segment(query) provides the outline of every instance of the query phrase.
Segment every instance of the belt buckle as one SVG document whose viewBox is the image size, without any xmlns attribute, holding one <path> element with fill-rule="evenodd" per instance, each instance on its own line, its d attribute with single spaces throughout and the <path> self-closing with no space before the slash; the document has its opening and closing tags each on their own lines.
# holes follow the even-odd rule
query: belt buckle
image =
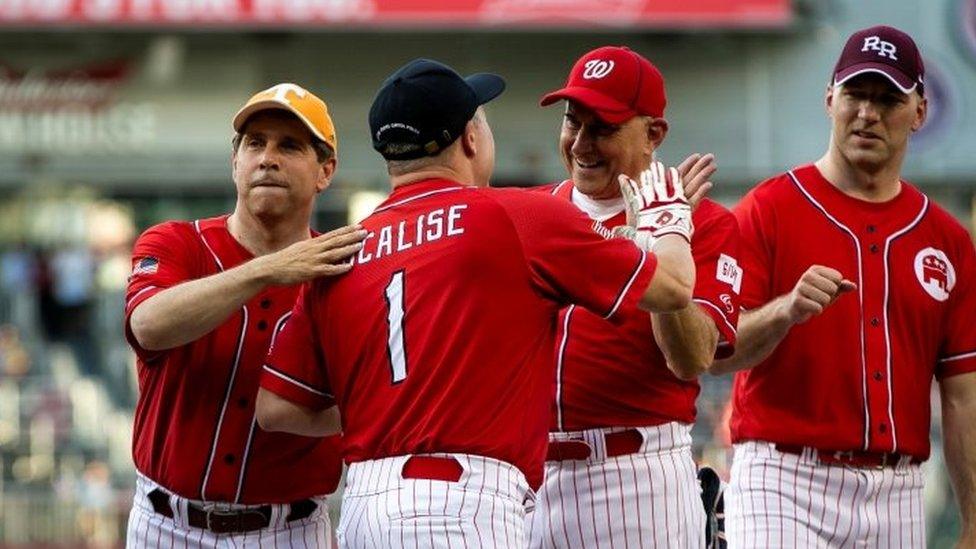
<svg viewBox="0 0 976 549">
<path fill-rule="evenodd" d="M 206 512 L 206 519 L 207 529 L 214 533 L 231 533 L 243 531 L 243 518 L 248 511 L 225 511 L 213 509 Z"/>
</svg>

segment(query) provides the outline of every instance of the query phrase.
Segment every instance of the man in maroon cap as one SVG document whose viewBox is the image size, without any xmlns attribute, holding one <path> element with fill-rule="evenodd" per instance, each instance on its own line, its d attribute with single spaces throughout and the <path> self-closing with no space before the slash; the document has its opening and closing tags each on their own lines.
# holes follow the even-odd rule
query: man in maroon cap
<svg viewBox="0 0 976 549">
<path fill-rule="evenodd" d="M 832 126 L 827 152 L 818 160 L 760 183 L 735 208 L 741 231 L 741 261 L 746 274 L 742 288 L 743 311 L 736 354 L 713 364 L 712 373 L 736 372 L 731 426 L 735 455 L 725 509 L 730 547 L 917 547 L 925 545 L 922 462 L 929 457 L 930 393 L 933 377 L 940 382 L 945 453 L 964 519 L 960 547 L 976 547 L 976 266 L 976 254 L 969 234 L 953 217 L 900 177 L 910 135 L 925 123 L 924 67 L 914 40 L 895 28 L 879 26 L 857 31 L 847 40 L 826 90 L 825 104 Z"/>
<path fill-rule="evenodd" d="M 705 519 L 691 448 L 691 431 L 699 388 L 696 378 L 716 357 L 732 353 L 738 310 L 736 294 L 741 280 L 735 257 L 737 229 L 733 215 L 713 201 L 702 198 L 715 165 L 711 156 L 692 155 L 680 168 L 692 201 L 698 203 L 691 220 L 695 228 L 691 242 L 697 275 L 692 304 L 675 313 L 647 315 L 634 307 L 625 310 L 626 322 L 618 327 L 574 305 L 561 311 L 556 353 L 557 373 L 545 477 L 530 522 L 530 547 L 704 547 Z M 659 70 L 641 55 L 625 47 L 603 47 L 583 55 L 572 68 L 565 87 L 543 97 L 543 106 L 565 99 L 566 105 L 559 142 L 569 179 L 548 188 L 555 195 L 571 202 L 590 217 L 597 231 L 609 237 L 627 222 L 619 178 L 642 178 L 668 131 L 664 82 Z"/>
</svg>

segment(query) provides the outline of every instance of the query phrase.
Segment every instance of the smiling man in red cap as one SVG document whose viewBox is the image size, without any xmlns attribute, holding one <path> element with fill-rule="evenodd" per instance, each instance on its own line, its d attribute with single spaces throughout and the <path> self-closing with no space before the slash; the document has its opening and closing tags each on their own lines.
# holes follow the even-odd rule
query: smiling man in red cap
<svg viewBox="0 0 976 549">
<path fill-rule="evenodd" d="M 257 93 L 240 109 L 233 121 L 232 176 L 238 193 L 234 213 L 190 222 L 170 221 L 150 228 L 136 241 L 125 306 L 125 334 L 137 357 L 139 397 L 135 415 L 133 454 L 139 477 L 127 532 L 128 547 L 331 547 L 331 531 L 324 497 L 336 489 L 341 469 L 337 440 L 310 438 L 259 430 L 255 420 L 255 403 L 262 363 L 272 342 L 290 314 L 301 283 L 316 277 L 339 275 L 351 269 L 345 260 L 359 249 L 364 233 L 351 226 L 316 237 L 308 225 L 316 196 L 328 186 L 336 170 L 337 136 L 325 102 L 301 87 L 287 82 Z"/>
<path fill-rule="evenodd" d="M 705 519 L 691 448 L 691 430 L 699 388 L 696 378 L 717 356 L 729 354 L 734 346 L 740 272 L 736 265 L 736 222 L 729 211 L 702 196 L 711 184 L 705 181 L 714 171 L 712 155 L 693 155 L 680 168 L 697 205 L 691 219 L 695 228 L 691 243 L 697 275 L 692 303 L 677 312 L 649 315 L 633 306 L 623 312 L 627 320 L 618 327 L 581 308 L 571 306 L 561 311 L 556 351 L 557 371 L 545 478 L 530 523 L 531 547 L 704 547 Z M 599 233 L 609 236 L 626 224 L 625 202 L 617 178 L 641 178 L 667 134 L 665 86 L 661 72 L 643 56 L 625 47 L 603 47 L 585 54 L 575 63 L 564 87 L 543 97 L 542 106 L 566 100 L 559 144 L 569 179 L 550 187 L 551 192 L 586 213 Z"/>
<path fill-rule="evenodd" d="M 941 386 L 945 456 L 963 514 L 961 547 L 976 547 L 976 268 L 976 255 L 971 238 L 957 220 L 900 177 L 911 134 L 925 123 L 927 108 L 922 60 L 915 42 L 904 32 L 885 25 L 856 31 L 847 41 L 826 90 L 825 104 L 832 126 L 827 152 L 816 161 L 760 183 L 734 208 L 742 231 L 743 312 L 736 355 L 713 365 L 713 373 L 736 371 L 731 426 L 735 452 L 725 510 L 730 547 L 922 547 L 925 543 L 922 462 L 929 457 L 930 391 L 934 377 Z"/>
</svg>

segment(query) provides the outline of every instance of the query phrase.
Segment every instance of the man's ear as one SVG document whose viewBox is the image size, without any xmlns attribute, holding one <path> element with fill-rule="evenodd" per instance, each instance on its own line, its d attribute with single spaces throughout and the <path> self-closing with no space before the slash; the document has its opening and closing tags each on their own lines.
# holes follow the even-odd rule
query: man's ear
<svg viewBox="0 0 976 549">
<path fill-rule="evenodd" d="M 917 131 L 923 127 L 927 119 L 927 98 L 923 96 L 919 96 L 919 100 L 916 109 L 916 117 L 911 128 L 913 132 Z"/>
<path fill-rule="evenodd" d="M 459 139 L 461 142 L 463 151 L 466 156 L 470 158 L 475 156 L 480 145 L 477 141 L 477 133 L 475 125 L 478 123 L 473 119 L 467 122 L 462 135 Z"/>
<path fill-rule="evenodd" d="M 337 158 L 334 156 L 325 162 L 320 164 L 319 174 L 316 183 L 316 193 L 320 193 L 329 187 L 337 169 Z"/>
<path fill-rule="evenodd" d="M 653 148 L 652 152 L 660 147 L 666 137 L 669 127 L 668 122 L 663 118 L 651 118 L 647 127 L 647 136 L 649 141 L 653 144 Z"/>
<path fill-rule="evenodd" d="M 831 113 L 834 96 L 835 85 L 828 84 L 826 88 L 825 95 L 824 103 L 825 109 L 828 115 Z"/>
</svg>

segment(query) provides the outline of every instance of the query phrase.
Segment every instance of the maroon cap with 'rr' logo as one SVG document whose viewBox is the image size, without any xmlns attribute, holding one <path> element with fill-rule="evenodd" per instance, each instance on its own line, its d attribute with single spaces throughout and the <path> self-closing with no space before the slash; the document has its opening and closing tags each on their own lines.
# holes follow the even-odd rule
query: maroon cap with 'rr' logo
<svg viewBox="0 0 976 549">
<path fill-rule="evenodd" d="M 575 101 L 592 110 L 604 121 L 613 124 L 622 123 L 637 115 L 663 117 L 666 104 L 664 80 L 659 70 L 648 59 L 625 47 L 607 46 L 590 51 L 579 59 L 573 67 L 564 87 L 545 95 L 540 103 L 543 107 L 563 99 Z"/>
<path fill-rule="evenodd" d="M 916 89 L 921 95 L 924 91 L 924 65 L 918 49 L 913 39 L 907 34 L 895 28 L 887 26 L 875 26 L 855 32 L 850 36 L 834 69 L 834 86 L 842 85 L 855 76 L 868 72 L 882 74 L 904 93 L 909 93 Z"/>
</svg>

